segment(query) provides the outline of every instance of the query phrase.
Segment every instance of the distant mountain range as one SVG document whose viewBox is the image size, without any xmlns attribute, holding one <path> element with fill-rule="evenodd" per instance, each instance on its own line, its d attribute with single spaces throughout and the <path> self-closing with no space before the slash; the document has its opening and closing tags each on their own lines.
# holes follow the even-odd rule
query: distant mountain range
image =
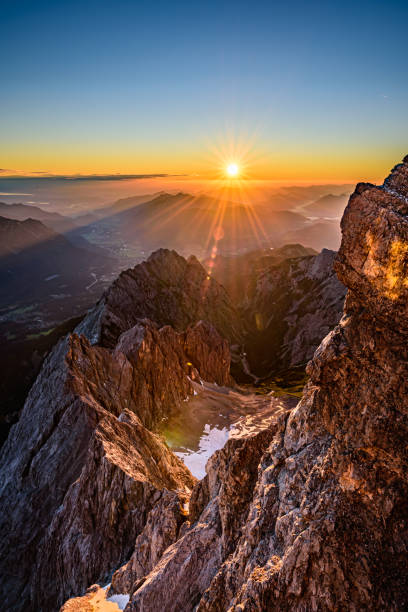
<svg viewBox="0 0 408 612">
<path fill-rule="evenodd" d="M 241 185 L 237 186 L 219 187 L 202 192 L 202 194 L 219 199 L 219 197 L 240 203 L 266 204 L 270 209 L 279 210 L 294 210 L 312 203 L 328 194 L 338 195 L 349 194 L 353 191 L 354 186 L 351 184 L 327 184 L 323 185 L 291 185 L 273 188 L 251 186 L 247 188 Z"/>
<path fill-rule="evenodd" d="M 56 232 L 62 234 L 73 244 L 83 249 L 105 256 L 109 256 L 108 252 L 86 240 L 84 236 L 85 228 L 90 224 L 98 220 L 98 217 L 90 213 L 74 218 L 68 217 L 55 212 L 46 211 L 39 207 L 20 203 L 8 204 L 0 201 L 0 216 L 5 218 L 23 221 L 27 219 L 31 219 L 39 221 Z"/>
<path fill-rule="evenodd" d="M 341 218 L 348 201 L 349 195 L 350 194 L 344 193 L 338 195 L 330 194 L 324 195 L 314 202 L 303 207 L 301 213 L 316 217 L 335 218 Z"/>
<path fill-rule="evenodd" d="M 20 221 L 24 221 L 28 218 L 34 219 L 40 221 L 57 232 L 64 233 L 72 230 L 78 227 L 73 219 L 64 216 L 58 213 L 46 211 L 36 206 L 19 203 L 9 204 L 0 201 L 0 216 Z"/>
<path fill-rule="evenodd" d="M 96 282 L 99 276 L 107 274 L 113 267 L 115 261 L 106 257 L 91 253 L 75 246 L 64 237 L 46 226 L 40 221 L 32 219 L 21 221 L 0 217 L 0 308 L 12 310 L 12 308 L 31 306 L 34 301 L 59 300 L 59 310 L 64 310 L 64 303 L 69 310 L 72 306 L 67 299 L 79 294 L 87 293 L 87 289 Z M 62 312 L 60 320 L 73 315 L 68 311 L 64 316 Z M 91 291 L 90 302 L 94 299 Z"/>
<path fill-rule="evenodd" d="M 125 198 L 122 198 L 117 200 L 111 204 L 102 208 L 98 209 L 97 214 L 104 216 L 108 216 L 112 214 L 116 214 L 143 203 L 151 201 L 158 197 L 162 195 L 170 195 L 163 191 L 152 194 L 136 195 Z"/>
<path fill-rule="evenodd" d="M 306 225 L 301 230 L 291 230 L 282 236 L 282 244 L 289 243 L 300 243 L 305 246 L 310 247 L 318 251 L 324 248 L 329 248 L 333 250 L 338 250 L 341 240 L 340 221 L 328 219 L 318 219 L 317 221 Z"/>
<path fill-rule="evenodd" d="M 174 248 L 184 253 L 194 253 L 200 256 L 210 251 L 216 242 L 220 252 L 229 253 L 236 253 L 262 246 L 272 246 L 278 243 L 280 237 L 289 231 L 299 229 L 305 225 L 306 219 L 300 214 L 286 210 L 275 211 L 265 204 L 242 204 L 205 195 L 194 196 L 186 193 L 171 194 L 162 193 L 148 202 L 141 202 L 138 197 L 135 205 L 128 207 L 129 201 L 120 201 L 108 209 L 109 214 L 89 228 L 99 233 L 109 225 L 115 228 L 122 240 L 127 244 L 138 244 L 145 250 L 153 250 L 158 247 Z"/>
<path fill-rule="evenodd" d="M 64 234 L 69 241 L 78 247 L 104 255 L 113 254 L 120 259 L 122 268 L 134 264 L 151 251 L 163 246 L 176 249 L 186 255 L 193 253 L 200 257 L 206 257 L 216 242 L 218 252 L 228 255 L 241 253 L 250 250 L 297 242 L 316 249 L 326 248 L 337 249 L 339 242 L 339 233 L 328 220 L 339 218 L 345 205 L 351 185 L 315 185 L 289 186 L 273 189 L 264 189 L 217 186 L 195 195 L 183 192 L 171 193 L 160 191 L 155 193 L 134 195 L 116 200 L 102 207 L 91 207 L 91 211 L 73 218 L 28 204 L 10 204 L 0 203 L 0 216 L 21 220 L 30 217 L 36 219 L 58 232 Z M 306 221 L 311 216 L 319 219 Z"/>
</svg>

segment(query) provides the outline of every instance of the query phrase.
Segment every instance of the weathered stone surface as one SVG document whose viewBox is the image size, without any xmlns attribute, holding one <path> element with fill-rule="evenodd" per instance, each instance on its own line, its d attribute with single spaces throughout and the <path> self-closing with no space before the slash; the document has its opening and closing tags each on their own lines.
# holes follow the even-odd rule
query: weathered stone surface
<svg viewBox="0 0 408 612">
<path fill-rule="evenodd" d="M 160 329 L 151 321 L 143 320 L 121 335 L 113 351 L 97 346 L 92 346 L 86 338 L 73 334 L 70 339 L 71 348 L 66 357 L 72 373 L 71 381 L 76 393 L 82 397 L 93 397 L 110 411 L 118 411 L 124 406 L 137 413 L 146 427 L 154 429 L 163 418 L 176 411 L 181 401 L 193 394 L 192 380 L 198 381 L 202 379 L 222 385 L 234 384 L 229 374 L 230 356 L 228 344 L 209 323 L 201 321 L 180 334 L 168 325 Z"/>
<path fill-rule="evenodd" d="M 220 385 L 231 384 L 229 346 L 210 323 L 195 319 L 202 313 L 231 323 L 233 310 L 222 288 L 214 281 L 210 283 L 207 296 L 202 294 L 204 286 L 200 283 L 205 271 L 194 261 L 189 263 L 172 252 L 160 252 L 135 274 L 138 280 L 125 290 L 135 290 L 133 305 L 130 292 L 124 296 L 121 284 L 114 286 L 107 299 L 110 304 L 120 304 L 118 330 L 114 346 L 92 345 L 85 335 L 73 334 L 60 342 L 47 359 L 28 397 L 19 423 L 13 428 L 0 456 L 0 522 L 1 570 L 0 589 L 2 604 L 13 610 L 53 611 L 71 595 L 81 594 L 96 580 L 105 580 L 132 555 L 136 538 L 144 530 L 151 509 L 171 499 L 172 514 L 183 521 L 186 495 L 196 482 L 183 463 L 170 452 L 161 438 L 151 432 L 194 391 L 192 381 L 208 380 Z M 106 308 L 102 301 L 77 329 L 95 340 L 89 331 L 97 327 Z M 146 573 L 175 535 L 169 531 L 150 560 L 139 557 Z M 167 326 L 161 327 L 165 311 L 178 328 L 190 322 L 195 324 L 179 331 Z M 158 316 L 158 322 L 136 318 L 139 313 L 145 315 L 149 312 Z M 154 306 L 162 294 L 161 285 L 168 301 Z"/>
<path fill-rule="evenodd" d="M 234 374 L 240 380 L 266 377 L 279 371 L 305 365 L 312 357 L 321 340 L 339 321 L 342 314 L 346 288 L 338 279 L 332 267 L 336 252 L 325 249 L 319 254 L 298 244 L 293 244 L 274 249 L 263 249 L 235 257 L 218 257 L 212 262 L 214 277 L 225 286 L 241 317 L 244 336 L 245 357 L 242 369 L 240 356 L 234 350 L 233 359 Z"/>
<path fill-rule="evenodd" d="M 131 412 L 125 410 L 118 418 L 108 414 L 100 422 L 91 441 L 80 477 L 69 488 L 61 505 L 57 510 L 41 542 L 41 552 L 37 554 L 36 569 L 32 581 L 31 598 L 39 610 L 52 610 L 56 601 L 62 603 L 64 593 L 82 593 L 95 578 L 108 580 L 110 571 L 128 558 L 132 550 L 132 544 L 145 525 L 149 511 L 159 503 L 163 496 L 181 509 L 195 481 L 178 458 L 166 448 L 160 438 L 143 427 L 137 417 Z"/>
<path fill-rule="evenodd" d="M 335 252 L 324 249 L 320 254 L 287 259 L 264 269 L 259 273 L 242 309 L 242 316 L 246 323 L 245 347 L 252 372 L 262 376 L 274 371 L 305 364 L 313 355 L 322 338 L 339 322 L 342 312 L 346 289 L 336 276 L 333 267 Z"/>
<path fill-rule="evenodd" d="M 58 601 L 62 603 L 66 594 L 81 592 L 93 581 L 106 575 L 130 555 L 135 538 L 144 525 L 148 512 L 160 497 L 159 493 L 163 488 L 187 490 L 195 481 L 181 462 L 167 449 L 162 440 L 146 429 L 137 416 L 140 398 L 141 416 L 145 405 L 145 397 L 132 393 L 135 375 L 139 384 L 143 369 L 132 372 L 132 366 L 123 353 L 114 355 L 105 349 L 90 346 L 86 339 L 74 335 L 62 344 L 47 363 L 31 393 L 21 420 L 15 428 L 15 436 L 6 443 L 1 473 L 3 477 L 1 496 L 3 558 L 20 558 L 19 564 L 5 564 L 3 577 L 8 588 L 5 598 L 13 609 L 31 605 L 34 610 L 52 610 Z M 21 584 L 22 579 L 27 581 L 27 592 L 10 589 L 10 584 Z M 159 383 L 154 392 L 161 397 L 164 389 Z M 67 349 L 65 364 L 62 356 Z"/>
<path fill-rule="evenodd" d="M 133 554 L 127 563 L 119 568 L 113 575 L 111 584 L 110 593 L 127 593 L 131 594 L 140 581 L 150 572 L 160 559 L 166 549 L 178 539 L 180 528 L 188 516 L 187 510 L 182 506 L 178 495 L 169 491 L 164 491 L 160 499 L 149 513 L 145 527 L 135 541 Z"/>
<path fill-rule="evenodd" d="M 87 336 L 91 342 L 110 348 L 114 347 L 120 335 L 135 325 L 138 319 L 148 318 L 154 321 L 159 327 L 169 325 L 180 332 L 200 320 L 205 320 L 211 323 L 223 337 L 232 342 L 240 343 L 242 339 L 240 322 L 237 312 L 224 288 L 208 276 L 205 270 L 193 255 L 187 260 L 173 251 L 159 249 L 150 256 L 148 260 L 122 273 L 106 292 L 94 309 L 79 328 L 78 332 Z"/>
<path fill-rule="evenodd" d="M 300 403 L 289 415 L 283 412 L 263 435 L 263 444 L 256 444 L 256 437 L 237 442 L 232 440 L 208 462 L 206 478 L 196 485 L 191 501 L 191 527 L 165 553 L 141 585 L 137 585 L 126 611 L 163 609 L 167 612 L 208 611 L 235 611 L 402 610 L 408 607 L 408 511 L 406 501 L 408 493 L 408 400 L 408 349 L 407 304 L 408 222 L 405 211 L 408 176 L 407 162 L 396 168 L 383 187 L 359 185 L 350 200 L 342 223 L 343 239 L 336 267 L 340 278 L 349 288 L 342 321 L 322 342 L 308 367 L 310 379 Z"/>
<path fill-rule="evenodd" d="M 252 497 L 252 492 L 258 476 L 258 464 L 278 428 L 282 427 L 287 411 L 277 409 L 275 419 L 256 434 L 240 438 L 231 438 L 222 450 L 216 452 L 207 463 L 207 476 L 195 486 L 192 492 L 190 518 L 193 526 L 184 529 L 184 534 L 172 546 L 167 549 L 158 563 L 140 584 L 134 583 L 129 592 L 135 591 L 126 609 L 132 611 L 162 609 L 167 612 L 179 610 L 193 610 L 210 584 L 218 569 L 233 549 L 241 534 L 242 527 L 246 521 Z M 124 573 L 129 572 L 125 566 Z"/>
</svg>

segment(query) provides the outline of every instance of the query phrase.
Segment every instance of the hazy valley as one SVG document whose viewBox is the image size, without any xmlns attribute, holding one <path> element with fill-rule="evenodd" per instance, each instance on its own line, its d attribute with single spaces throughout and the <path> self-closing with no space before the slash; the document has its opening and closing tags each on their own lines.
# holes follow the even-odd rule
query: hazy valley
<svg viewBox="0 0 408 612">
<path fill-rule="evenodd" d="M 144 260 L 153 250 L 163 247 L 176 250 L 187 257 L 193 253 L 201 260 L 207 272 L 226 286 L 234 303 L 237 297 L 234 285 L 251 284 L 251 297 L 238 298 L 242 330 L 251 345 L 262 330 L 256 329 L 256 320 L 270 316 L 257 305 L 246 302 L 262 299 L 253 293 L 261 271 L 290 259 L 317 253 L 313 248 L 280 247 L 290 240 L 290 233 L 298 233 L 303 245 L 308 230 L 320 224 L 302 214 L 302 207 L 317 205 L 329 218 L 339 213 L 339 201 L 345 202 L 341 194 L 330 197 L 321 194 L 344 190 L 344 186 L 286 187 L 271 194 L 265 191 L 254 194 L 256 205 L 239 200 L 249 195 L 233 189 L 215 189 L 208 195 L 169 194 L 165 192 L 121 198 L 111 204 L 95 203 L 83 181 L 69 186 L 68 194 L 53 180 L 39 179 L 33 190 L 40 190 L 40 197 L 54 200 L 54 204 L 47 203 L 46 210 L 32 203 L 0 203 L 1 256 L 0 261 L 0 336 L 2 343 L 0 361 L 5 374 L 1 383 L 1 428 L 3 441 L 11 424 L 15 421 L 44 356 L 60 336 L 72 329 L 107 288 L 119 272 Z M 300 372 L 293 371 L 294 381 L 302 381 L 304 365 L 327 328 L 323 322 L 311 342 L 304 342 L 297 359 L 287 360 L 272 367 L 273 373 L 301 363 Z M 236 373 L 242 382 L 249 382 L 267 374 L 265 365 L 260 366 L 261 348 L 245 367 L 255 370 L 249 375 L 244 373 L 240 356 Z M 278 291 L 281 303 L 302 299 L 302 288 L 293 296 L 290 287 Z M 326 241 L 321 231 L 317 242 L 337 249 L 338 239 L 333 240 L 329 229 Z M 274 346 L 281 347 L 285 342 L 283 329 L 275 334 Z M 329 315 L 329 326 L 334 325 L 341 306 L 337 304 L 334 315 Z M 242 262 L 251 262 L 249 279 L 241 266 Z M 99 194 L 97 181 L 92 181 L 92 194 Z M 297 322 L 291 334 L 296 338 L 300 333 Z M 271 286 L 264 297 L 267 303 L 273 290 Z M 14 180 L 14 189 L 26 184 Z M 82 202 L 83 197 L 90 198 L 87 206 Z M 72 206 L 77 214 L 68 216 Z M 332 222 L 340 233 L 337 219 Z M 10 184 L 3 178 L 3 188 Z M 67 200 L 60 202 L 61 193 Z M 309 274 L 305 269 L 300 276 Z M 311 299 L 310 308 L 316 303 Z"/>
</svg>

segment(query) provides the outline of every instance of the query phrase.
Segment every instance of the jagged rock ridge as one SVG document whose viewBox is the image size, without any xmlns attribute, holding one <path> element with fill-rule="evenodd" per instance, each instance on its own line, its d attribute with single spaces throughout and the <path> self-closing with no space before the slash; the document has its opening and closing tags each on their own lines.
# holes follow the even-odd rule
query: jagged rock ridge
<svg viewBox="0 0 408 612">
<path fill-rule="evenodd" d="M 150 256 L 148 260 L 132 269 L 124 271 L 105 293 L 98 304 L 85 320 L 79 331 L 88 337 L 92 342 L 108 348 L 113 348 L 120 334 L 129 329 L 141 318 L 149 318 L 160 326 L 170 325 L 177 331 L 185 330 L 187 326 L 202 319 L 211 322 L 220 334 L 231 342 L 239 343 L 241 339 L 241 326 L 238 315 L 223 287 L 207 276 L 205 270 L 193 255 L 187 260 L 173 251 L 159 249 Z"/>
<path fill-rule="evenodd" d="M 342 282 L 349 288 L 342 320 L 320 345 L 308 367 L 310 378 L 300 404 L 290 413 L 277 414 L 276 422 L 256 437 L 237 442 L 232 440 L 208 462 L 206 478 L 195 485 L 190 503 L 191 526 L 165 553 L 149 574 L 129 588 L 132 596 L 125 612 L 159 609 L 167 611 L 225 611 L 402 610 L 408 607 L 408 512 L 407 508 L 408 370 L 407 362 L 408 305 L 408 157 L 380 187 L 360 183 L 350 199 L 342 221 L 343 240 L 335 267 Z M 118 588 L 124 584 L 123 570 L 118 573 Z"/>
<path fill-rule="evenodd" d="M 266 377 L 278 371 L 306 365 L 322 339 L 341 319 L 346 289 L 336 276 L 333 267 L 336 252 L 325 249 L 319 254 L 298 244 L 294 244 L 275 249 L 261 250 L 237 257 L 220 257 L 216 259 L 213 271 L 214 277 L 224 285 L 238 309 L 243 325 L 243 341 L 250 371 L 258 377 Z"/>
<path fill-rule="evenodd" d="M 160 251 L 132 271 L 123 274 L 73 334 L 61 341 L 46 360 L 26 402 L 19 422 L 13 427 L 0 456 L 0 490 L 1 602 L 7 609 L 52 612 L 71 594 L 81 594 L 95 580 L 108 579 L 111 572 L 130 557 L 136 539 L 149 523 L 149 513 L 159 505 L 173 517 L 175 531 L 185 519 L 184 506 L 195 480 L 184 465 L 166 446 L 161 437 L 154 433 L 159 423 L 193 392 L 193 382 L 203 379 L 220 385 L 231 384 L 229 346 L 212 325 L 211 320 L 233 334 L 235 311 L 223 289 L 207 276 L 196 260 L 186 261 L 173 252 Z M 96 343 L 95 329 L 100 330 L 102 341 L 93 345 L 83 331 Z M 151 321 L 148 317 L 156 316 L 157 322 Z M 162 549 L 169 541 L 164 537 Z"/>
</svg>

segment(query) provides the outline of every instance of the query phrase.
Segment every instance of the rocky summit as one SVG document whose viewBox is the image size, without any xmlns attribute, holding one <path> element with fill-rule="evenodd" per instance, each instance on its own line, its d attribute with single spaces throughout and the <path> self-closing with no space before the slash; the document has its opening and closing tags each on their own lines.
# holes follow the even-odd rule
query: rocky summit
<svg viewBox="0 0 408 612">
<path fill-rule="evenodd" d="M 143 264 L 121 275 L 73 334 L 61 341 L 46 361 L 26 403 L 19 422 L 12 429 L 1 455 L 1 602 L 5 610 L 62 611 L 114 610 L 119 598 L 127 612 L 214 612 L 380 610 L 399 611 L 408 608 L 408 481 L 407 477 L 408 401 L 408 157 L 381 186 L 358 184 L 342 218 L 342 243 L 334 265 L 339 279 L 348 289 L 342 319 L 322 341 L 308 365 L 309 380 L 297 407 L 280 406 L 255 432 L 231 439 L 207 461 L 206 476 L 198 482 L 157 433 L 160 421 L 175 411 L 202 380 L 231 387 L 229 345 L 243 341 L 238 315 L 223 287 L 208 277 L 196 259 L 185 260 L 173 252 L 159 251 Z M 330 256 L 326 252 L 315 272 L 318 277 Z"/>
<path fill-rule="evenodd" d="M 62 340 L 47 358 L 26 402 L 21 416 L 2 449 L 0 502 L 1 580 L 1 602 L 9 610 L 56 610 L 71 594 L 82 594 L 93 581 L 106 577 L 132 554 L 135 539 L 151 524 L 150 512 L 157 516 L 159 507 L 172 516 L 176 527 L 185 520 L 185 506 L 195 480 L 181 461 L 171 452 L 157 433 L 158 425 L 194 393 L 193 383 L 204 381 L 231 386 L 229 345 L 216 328 L 232 340 L 237 322 L 235 311 L 224 289 L 208 276 L 194 257 L 188 261 L 169 251 L 158 251 L 146 262 L 122 275 L 73 333 Z M 165 534 L 162 549 L 170 541 Z"/>
<path fill-rule="evenodd" d="M 408 163 L 396 167 L 383 186 L 358 185 L 348 204 L 342 223 L 343 240 L 335 266 L 340 279 L 349 289 L 341 323 L 324 339 L 308 366 L 310 380 L 296 409 L 275 415 L 277 420 L 252 438 L 230 442 L 207 463 L 207 476 L 194 487 L 190 502 L 190 527 L 164 554 L 151 572 L 129 584 L 124 576 L 132 576 L 132 562 L 116 572 L 110 590 L 127 589 L 131 596 L 126 610 L 239 610 L 404 610 L 408 602 L 407 572 L 408 549 L 406 495 L 407 432 L 407 305 L 408 225 L 407 219 Z"/>
</svg>

